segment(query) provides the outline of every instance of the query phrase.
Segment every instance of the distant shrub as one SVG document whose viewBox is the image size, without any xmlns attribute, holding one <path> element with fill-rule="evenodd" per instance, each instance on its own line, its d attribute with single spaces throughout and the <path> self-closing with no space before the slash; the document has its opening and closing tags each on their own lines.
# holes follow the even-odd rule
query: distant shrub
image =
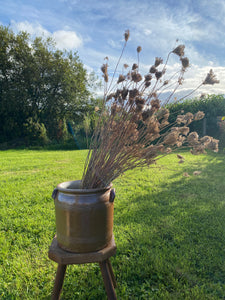
<svg viewBox="0 0 225 300">
<path fill-rule="evenodd" d="M 43 123 L 39 123 L 38 121 L 34 121 L 33 118 L 28 118 L 26 123 L 24 125 L 24 135 L 25 141 L 27 145 L 46 145 L 49 141 L 46 129 Z"/>
</svg>

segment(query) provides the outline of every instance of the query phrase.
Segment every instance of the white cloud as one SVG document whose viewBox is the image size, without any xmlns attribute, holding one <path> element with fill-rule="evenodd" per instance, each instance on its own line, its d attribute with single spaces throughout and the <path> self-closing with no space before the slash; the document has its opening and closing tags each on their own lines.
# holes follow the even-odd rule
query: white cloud
<svg viewBox="0 0 225 300">
<path fill-rule="evenodd" d="M 26 21 L 22 22 L 18 22 L 18 23 L 13 20 L 12 22 L 11 20 L 11 25 L 13 29 L 17 32 L 21 31 L 25 31 L 31 34 L 31 35 L 42 36 L 46 36 L 44 37 L 50 36 L 50 32 L 43 28 L 40 24 L 36 23 L 30 23 Z"/>
<path fill-rule="evenodd" d="M 208 34 L 203 27 L 199 26 L 201 22 L 201 18 L 200 15 L 190 10 L 188 4 L 183 6 L 179 11 L 175 6 L 168 7 L 165 3 L 152 2 L 149 6 L 149 2 L 143 2 L 133 1 L 133 5 L 127 6 L 127 1 L 120 1 L 120 10 L 113 10 L 113 15 L 117 22 L 121 20 L 129 25 L 130 25 L 130 29 L 134 30 L 141 35 L 146 34 L 154 33 L 153 37 L 160 39 L 165 39 L 166 42 L 172 38 L 175 41 L 177 37 L 186 40 L 198 40 L 207 35 Z M 154 46 L 154 39 L 150 41 Z M 123 12 L 126 11 L 126 14 Z"/>
<path fill-rule="evenodd" d="M 113 41 L 115 40 L 110 39 L 109 38 L 108 43 L 111 47 L 116 49 L 120 49 L 121 47 L 120 43 Z"/>
<path fill-rule="evenodd" d="M 200 67 L 196 65 L 193 66 L 187 74 L 184 88 L 192 88 L 192 89 L 203 81 L 210 70 L 211 68 L 215 74 L 217 79 L 220 80 L 220 84 L 208 85 L 203 85 L 197 92 L 198 96 L 202 93 L 209 94 L 225 94 L 225 67 L 213 67 L 209 64 L 208 66 Z"/>
<path fill-rule="evenodd" d="M 62 49 L 68 49 L 66 50 L 76 49 L 82 46 L 82 39 L 75 33 L 77 32 L 72 31 L 58 30 L 60 31 L 55 31 L 52 36 L 56 42 L 57 48 Z"/>
<path fill-rule="evenodd" d="M 152 34 L 152 30 L 151 30 L 147 28 L 144 29 L 144 33 L 147 37 L 148 36 Z"/>
<path fill-rule="evenodd" d="M 33 36 L 37 36 L 52 37 L 55 42 L 56 42 L 56 46 L 57 48 L 62 50 L 64 49 L 69 50 L 76 49 L 80 47 L 81 47 L 83 42 L 81 37 L 79 37 L 75 31 L 67 30 L 59 30 L 52 33 L 47 30 L 38 23 L 31 23 L 26 21 L 22 22 L 18 22 L 12 21 L 11 24 L 12 24 L 12 28 L 17 32 L 21 31 L 25 31 L 29 33 Z"/>
<path fill-rule="evenodd" d="M 200 89 L 199 87 L 194 93 L 187 97 L 187 98 L 191 98 L 198 97 L 202 94 L 225 94 L 225 67 L 213 67 L 213 71 L 215 73 L 216 77 L 221 82 L 218 84 L 210 85 L 201 85 L 205 78 L 208 73 L 212 67 L 210 64 L 207 66 L 202 67 L 197 65 L 192 65 L 192 67 L 188 69 L 186 73 L 185 74 L 183 83 L 175 93 L 173 98 L 175 97 L 178 99 L 187 95 L 193 91 L 200 85 Z M 168 74 L 172 75 L 177 68 L 177 65 L 173 65 L 168 68 Z"/>
</svg>

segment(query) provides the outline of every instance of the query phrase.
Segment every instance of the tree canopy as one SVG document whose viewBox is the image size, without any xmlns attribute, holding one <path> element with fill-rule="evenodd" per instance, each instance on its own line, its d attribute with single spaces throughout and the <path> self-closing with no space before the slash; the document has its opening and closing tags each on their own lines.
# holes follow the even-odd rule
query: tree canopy
<svg viewBox="0 0 225 300">
<path fill-rule="evenodd" d="M 36 138 L 37 135 L 55 140 L 60 140 L 63 136 L 63 132 L 65 125 L 65 121 L 70 120 L 79 123 L 83 121 L 83 117 L 90 109 L 93 110 L 93 105 L 88 87 L 89 82 L 87 73 L 77 53 L 57 50 L 54 45 L 54 41 L 40 37 L 32 39 L 28 33 L 22 32 L 15 34 L 12 30 L 7 27 L 0 26 L 0 142 L 7 141 L 18 138 L 31 137 Z"/>
</svg>

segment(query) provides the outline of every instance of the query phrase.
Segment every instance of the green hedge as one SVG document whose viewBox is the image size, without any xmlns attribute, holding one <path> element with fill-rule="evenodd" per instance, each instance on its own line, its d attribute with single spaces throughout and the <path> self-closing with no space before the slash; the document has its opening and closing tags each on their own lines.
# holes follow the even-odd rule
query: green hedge
<svg viewBox="0 0 225 300">
<path fill-rule="evenodd" d="M 221 139 L 221 133 L 220 129 L 218 125 L 218 116 L 225 116 L 225 99 L 224 95 L 209 95 L 202 98 L 187 99 L 183 102 L 175 104 L 168 105 L 170 112 L 170 122 L 175 121 L 177 115 L 181 113 L 182 109 L 186 113 L 188 112 L 195 113 L 198 111 L 203 111 L 205 114 L 205 121 L 204 120 L 197 121 L 190 124 L 190 129 L 193 131 L 197 131 L 200 136 L 204 135 L 203 128 L 203 122 L 207 122 L 206 123 L 206 130 L 205 134 L 212 136 L 215 138 Z"/>
</svg>

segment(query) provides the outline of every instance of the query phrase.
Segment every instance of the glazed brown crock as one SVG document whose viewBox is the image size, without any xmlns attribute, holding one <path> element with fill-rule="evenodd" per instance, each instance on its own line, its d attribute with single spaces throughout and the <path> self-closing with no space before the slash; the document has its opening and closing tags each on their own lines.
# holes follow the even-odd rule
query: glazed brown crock
<svg viewBox="0 0 225 300">
<path fill-rule="evenodd" d="M 81 189 L 81 180 L 73 181 L 60 183 L 53 192 L 53 196 L 55 204 L 56 224 L 56 228 L 58 245 L 65 250 L 72 252 L 85 253 L 99 250 L 105 247 L 111 240 L 113 232 L 113 217 L 115 192 L 111 185 L 105 188 L 95 189 Z"/>
</svg>

